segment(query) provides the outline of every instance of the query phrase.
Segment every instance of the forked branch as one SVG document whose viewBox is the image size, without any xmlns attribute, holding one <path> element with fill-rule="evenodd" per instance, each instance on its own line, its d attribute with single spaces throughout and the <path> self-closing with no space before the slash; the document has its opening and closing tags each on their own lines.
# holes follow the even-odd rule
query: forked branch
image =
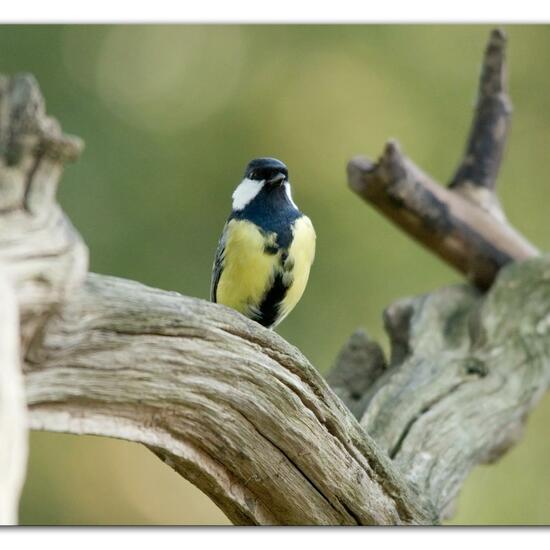
<svg viewBox="0 0 550 550">
<path fill-rule="evenodd" d="M 411 236 L 465 275 L 480 288 L 485 289 L 490 286 L 499 270 L 509 262 L 521 260 L 538 255 L 538 250 L 507 223 L 495 193 L 495 186 L 509 124 L 511 105 L 506 92 L 505 39 L 503 32 L 496 29 L 491 35 L 484 58 L 479 89 L 479 97 L 464 157 L 448 189 L 436 183 L 404 156 L 396 142 L 392 141 L 388 143 L 382 156 L 376 164 L 363 157 L 353 158 L 348 165 L 348 182 L 353 190 Z"/>
</svg>

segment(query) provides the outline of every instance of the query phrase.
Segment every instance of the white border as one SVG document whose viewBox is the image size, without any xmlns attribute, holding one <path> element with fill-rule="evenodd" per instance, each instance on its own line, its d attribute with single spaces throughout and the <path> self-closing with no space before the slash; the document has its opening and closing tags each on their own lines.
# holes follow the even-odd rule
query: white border
<svg viewBox="0 0 550 550">
<path fill-rule="evenodd" d="M 322 5 L 320 1 L 299 3 L 295 0 L 278 0 L 274 2 L 246 2 L 242 0 L 201 1 L 197 3 L 162 0 L 139 5 L 135 2 L 98 0 L 91 2 L 68 0 L 27 0 L 23 2 L 2 2 L 0 23 L 264 23 L 535 23 L 550 22 L 550 3 L 543 0 L 523 0 L 519 2 L 464 0 L 458 2 L 394 0 L 381 3 L 355 0 L 340 0 Z M 351 544 L 387 549 L 408 547 L 426 550 L 462 550 L 466 547 L 528 548 L 532 550 L 548 546 L 548 529 L 458 529 L 454 528 L 414 529 L 325 528 L 321 529 L 207 529 L 201 528 L 141 529 L 37 529 L 5 528 L 0 530 L 0 545 L 4 548 L 16 548 L 28 543 L 43 550 L 69 548 L 83 550 L 112 547 L 115 540 L 116 546 L 135 549 L 156 547 L 189 548 L 204 548 L 211 544 L 224 550 L 266 549 L 284 544 L 315 549 L 340 547 Z"/>
<path fill-rule="evenodd" d="M 0 530 L 0 540 L 3 548 L 22 548 L 26 547 L 57 550 L 71 549 L 86 550 L 131 548 L 133 550 L 157 548 L 205 549 L 212 548 L 227 550 L 265 550 L 285 548 L 298 548 L 331 549 L 344 547 L 351 548 L 373 548 L 387 550 L 407 548 L 413 550 L 463 550 L 467 548 L 527 548 L 535 550 L 548 548 L 548 529 L 477 528 L 473 529 L 445 527 L 433 528 L 370 528 L 366 527 L 318 528 L 188 528 L 109 528 L 99 529 L 89 528 L 55 529 L 33 528 L 29 529 L 11 528 Z"/>
<path fill-rule="evenodd" d="M 193 23 L 331 23 L 387 22 L 400 23 L 469 23 L 550 22 L 550 3 L 543 0 L 522 0 L 518 2 L 499 0 L 462 0 L 458 2 L 449 2 L 430 0 L 394 0 L 383 2 L 352 0 L 339 0 L 335 2 L 280 0 L 267 2 L 238 0 L 204 0 L 197 2 L 170 0 L 157 0 L 150 2 L 99 0 L 94 1 L 56 0 L 27 0 L 23 2 L 11 2 L 4 0 L 0 14 L 0 23 L 42 22 L 47 23 L 111 23 L 115 22 L 146 23 L 188 22 Z"/>
</svg>

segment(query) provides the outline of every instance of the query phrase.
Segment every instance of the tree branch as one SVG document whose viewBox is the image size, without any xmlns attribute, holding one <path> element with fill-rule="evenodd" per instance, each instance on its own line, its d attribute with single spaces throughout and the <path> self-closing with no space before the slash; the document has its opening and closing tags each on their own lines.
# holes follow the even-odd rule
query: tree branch
<svg viewBox="0 0 550 550">
<path fill-rule="evenodd" d="M 348 169 L 349 186 L 364 199 L 384 214 L 411 236 L 465 275 L 481 288 L 488 288 L 501 267 L 514 260 L 523 260 L 538 254 L 537 249 L 511 227 L 464 198 L 436 183 L 404 156 L 395 142 L 389 142 L 378 164 L 372 164 L 367 158 L 358 157 L 349 162 Z"/>
<path fill-rule="evenodd" d="M 26 382 L 31 428 L 105 435 L 143 442 L 172 467 L 210 496 L 235 524 L 381 524 L 434 522 L 448 514 L 467 473 L 477 464 L 495 459 L 517 440 L 525 417 L 548 388 L 550 377 L 549 345 L 550 256 L 507 267 L 485 298 L 469 287 L 451 287 L 429 295 L 399 302 L 386 311 L 386 323 L 393 345 L 392 364 L 362 394 L 364 431 L 303 356 L 281 338 L 227 308 L 115 278 L 90 275 L 84 288 L 50 321 L 41 341 L 36 341 L 26 357 Z M 511 308 L 522 315 L 507 315 Z"/>
<path fill-rule="evenodd" d="M 390 462 L 366 434 L 308 361 L 281 337 L 225 307 L 109 277 L 90 275 L 85 286 L 48 325 L 42 340 L 34 345 L 26 357 L 26 386 L 32 428 L 113 436 L 146 443 L 167 463 L 209 495 L 234 523 L 250 524 L 376 524 L 431 523 L 437 518 L 420 496 L 410 490 Z"/>
<path fill-rule="evenodd" d="M 490 286 L 501 267 L 512 261 L 521 260 L 538 255 L 538 250 L 507 223 L 494 190 L 507 134 L 511 109 L 505 86 L 505 38 L 503 32 L 496 29 L 491 35 L 483 63 L 478 103 L 464 157 L 448 189 L 436 183 L 402 154 L 396 142 L 390 141 L 377 164 L 364 157 L 353 158 L 348 165 L 348 182 L 354 191 L 411 236 L 469 278 L 475 284 L 484 290 Z"/>
<path fill-rule="evenodd" d="M 55 194 L 64 161 L 75 159 L 82 146 L 80 139 L 63 135 L 57 122 L 46 116 L 42 97 L 34 79 L 26 74 L 9 79 L 0 75 L 0 524 L 16 523 L 20 489 L 24 479 L 27 451 L 27 422 L 22 375 L 20 369 L 21 358 L 32 341 L 37 338 L 51 314 L 84 279 L 87 271 L 87 251 L 83 243 L 56 203 Z"/>
<path fill-rule="evenodd" d="M 504 32 L 498 28 L 491 33 L 482 64 L 477 103 L 464 157 L 451 181 L 449 187 L 470 196 L 473 202 L 483 202 L 483 197 L 494 196 L 494 191 L 509 128 L 512 106 L 507 91 L 505 55 L 506 39 Z M 490 192 L 483 195 L 474 195 L 482 189 Z"/>
<path fill-rule="evenodd" d="M 549 388 L 550 379 L 550 255 L 506 267 L 484 299 L 470 287 L 449 287 L 429 295 L 401 301 L 390 307 L 385 314 L 386 326 L 392 342 L 399 342 L 400 353 L 390 369 L 376 383 L 367 397 L 368 406 L 361 422 L 366 430 L 389 455 L 411 483 L 427 496 L 444 518 L 452 511 L 453 502 L 468 472 L 477 464 L 494 461 L 519 439 L 526 416 Z"/>
</svg>

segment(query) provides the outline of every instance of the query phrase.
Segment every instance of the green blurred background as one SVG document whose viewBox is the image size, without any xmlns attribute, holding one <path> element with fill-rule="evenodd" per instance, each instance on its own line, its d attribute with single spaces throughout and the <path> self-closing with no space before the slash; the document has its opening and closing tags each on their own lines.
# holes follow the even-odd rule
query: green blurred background
<svg viewBox="0 0 550 550">
<path fill-rule="evenodd" d="M 6 74 L 27 71 L 36 75 L 47 101 L 48 112 L 58 118 L 66 131 L 83 137 L 87 148 L 78 163 L 67 168 L 59 193 L 60 202 L 90 247 L 92 271 L 135 279 L 156 286 L 207 299 L 214 250 L 230 206 L 230 196 L 247 162 L 255 156 L 276 156 L 288 164 L 296 201 L 312 219 L 318 234 L 317 257 L 305 296 L 278 332 L 301 349 L 322 372 L 326 372 L 341 345 L 359 325 L 387 345 L 380 318 L 383 308 L 400 297 L 426 292 L 462 279 L 392 226 L 346 188 L 345 162 L 360 152 L 376 158 L 388 136 L 398 138 L 406 153 L 438 180 L 448 181 L 460 157 L 470 122 L 482 52 L 489 33 L 489 26 L 302 26 L 71 26 L 1 26 L 0 31 L 0 71 Z M 225 524 L 228 520 L 210 501 L 141 446 L 102 438 L 33 432 L 27 479 L 21 505 L 22 524 Z M 542 250 L 550 247 L 549 199 L 550 99 L 550 28 L 546 26 L 509 26 L 510 89 L 516 112 L 498 189 L 510 220 Z M 476 469 L 462 490 L 453 524 L 550 524 L 550 443 L 546 428 L 550 420 L 550 400 L 545 398 L 530 419 L 524 440 L 497 464 Z"/>
</svg>

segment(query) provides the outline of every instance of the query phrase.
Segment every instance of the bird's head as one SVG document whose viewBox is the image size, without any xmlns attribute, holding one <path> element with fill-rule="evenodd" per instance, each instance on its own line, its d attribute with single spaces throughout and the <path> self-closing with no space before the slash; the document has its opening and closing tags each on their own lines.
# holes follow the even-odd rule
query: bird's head
<svg viewBox="0 0 550 550">
<path fill-rule="evenodd" d="M 243 210 L 262 190 L 268 195 L 262 194 L 261 197 L 278 195 L 282 191 L 288 198 L 289 203 L 295 206 L 292 200 L 288 178 L 288 170 L 286 165 L 278 159 L 266 157 L 251 160 L 246 167 L 243 180 L 235 190 L 233 194 L 233 211 Z"/>
<path fill-rule="evenodd" d="M 254 181 L 263 182 L 270 186 L 279 186 L 288 181 L 288 170 L 286 165 L 278 159 L 266 157 L 263 157 L 252 160 L 246 167 L 244 175 L 245 178 Z"/>
</svg>

